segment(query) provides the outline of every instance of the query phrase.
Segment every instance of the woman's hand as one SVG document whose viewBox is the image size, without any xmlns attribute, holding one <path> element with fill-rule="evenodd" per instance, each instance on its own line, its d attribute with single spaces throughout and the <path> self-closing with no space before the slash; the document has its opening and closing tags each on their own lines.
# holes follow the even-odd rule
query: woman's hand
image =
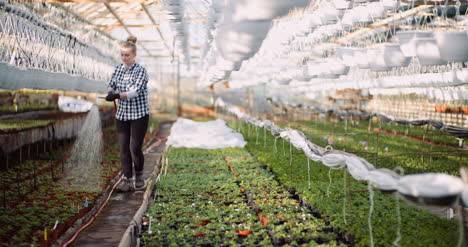
<svg viewBox="0 0 468 247">
<path fill-rule="evenodd" d="M 110 93 L 106 96 L 105 100 L 108 101 L 115 101 L 113 100 L 118 99 L 120 98 L 120 94 L 118 93 Z"/>
</svg>

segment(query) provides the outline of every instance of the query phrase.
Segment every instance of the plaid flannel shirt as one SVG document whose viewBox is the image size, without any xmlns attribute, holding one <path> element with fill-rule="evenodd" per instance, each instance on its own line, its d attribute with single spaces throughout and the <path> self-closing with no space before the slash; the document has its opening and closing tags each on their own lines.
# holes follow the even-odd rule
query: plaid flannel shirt
<svg viewBox="0 0 468 247">
<path fill-rule="evenodd" d="M 148 94 L 147 88 L 148 76 L 145 68 L 135 62 L 132 67 L 127 69 L 123 64 L 117 65 L 113 73 L 108 86 L 109 91 L 122 93 L 126 93 L 128 98 L 124 99 L 119 99 L 116 116 L 117 119 L 122 121 L 133 120 L 149 115 Z"/>
</svg>

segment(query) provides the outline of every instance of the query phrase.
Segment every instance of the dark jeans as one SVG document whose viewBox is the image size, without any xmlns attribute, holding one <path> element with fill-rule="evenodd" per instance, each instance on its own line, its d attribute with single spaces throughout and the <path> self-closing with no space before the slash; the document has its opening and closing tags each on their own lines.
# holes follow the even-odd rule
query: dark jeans
<svg viewBox="0 0 468 247">
<path fill-rule="evenodd" d="M 141 118 L 133 120 L 123 121 L 116 119 L 116 125 L 118 141 L 120 146 L 120 152 L 121 164 L 124 176 L 128 178 L 132 178 L 132 163 L 134 164 L 135 172 L 139 172 L 143 171 L 144 163 L 144 156 L 142 150 L 142 146 L 145 135 L 147 130 L 149 119 L 149 114 Z"/>
</svg>

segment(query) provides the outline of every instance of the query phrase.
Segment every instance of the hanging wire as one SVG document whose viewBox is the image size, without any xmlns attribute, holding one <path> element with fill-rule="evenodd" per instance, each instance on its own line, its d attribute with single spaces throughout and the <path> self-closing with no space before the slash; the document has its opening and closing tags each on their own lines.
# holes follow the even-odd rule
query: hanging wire
<svg viewBox="0 0 468 247">
<path fill-rule="evenodd" d="M 2 29 L 0 41 L 0 45 L 4 48 L 0 53 L 0 61 L 8 62 L 13 65 L 22 67 L 43 69 L 53 72 L 61 72 L 73 75 L 80 75 L 90 79 L 101 80 L 108 79 L 117 60 L 117 47 L 115 43 L 111 44 L 100 37 L 95 35 L 89 35 L 91 31 L 84 29 L 72 29 L 76 34 L 64 31 L 58 26 L 45 22 L 44 20 L 50 20 L 56 21 L 60 25 L 64 25 L 70 23 L 78 23 L 75 21 L 69 21 L 70 17 L 64 14 L 60 14 L 61 18 L 52 18 L 49 16 L 58 16 L 61 10 L 40 5 L 31 9 L 39 13 L 45 8 L 47 9 L 49 15 L 45 15 L 43 20 L 37 17 L 32 13 L 27 10 L 20 4 L 16 5 L 3 2 L 0 6 L 0 26 Z M 88 36 L 92 37 L 96 40 L 89 40 Z M 76 36 L 80 36 L 82 40 Z"/>
<path fill-rule="evenodd" d="M 370 206 L 368 216 L 368 222 L 370 241 L 370 247 L 373 247 L 374 245 L 373 235 L 372 224 L 372 215 L 374 208 L 374 191 L 370 183 L 368 183 L 368 187 L 369 195 Z"/>
<path fill-rule="evenodd" d="M 308 188 L 310 191 L 311 187 L 311 183 L 310 168 L 310 159 L 307 158 L 308 175 Z"/>
<path fill-rule="evenodd" d="M 331 174 L 331 170 L 333 169 L 329 168 L 328 174 L 329 180 L 329 186 L 328 186 L 326 194 L 327 194 L 327 197 L 330 197 L 330 190 L 332 182 Z"/>
</svg>

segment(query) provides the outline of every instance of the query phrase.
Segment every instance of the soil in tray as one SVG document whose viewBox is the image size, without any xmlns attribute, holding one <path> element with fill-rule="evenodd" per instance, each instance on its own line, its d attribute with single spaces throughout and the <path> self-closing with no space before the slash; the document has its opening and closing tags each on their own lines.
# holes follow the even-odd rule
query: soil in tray
<svg viewBox="0 0 468 247">
<path fill-rule="evenodd" d="M 51 120 L 21 120 L 10 119 L 6 120 L 0 120 L 0 133 L 4 133 L 15 132 L 22 130 L 30 129 L 40 127 L 46 126 L 52 122 Z"/>
<path fill-rule="evenodd" d="M 96 193 L 87 191 L 70 191 L 56 183 L 52 181 L 48 173 L 49 167 L 57 161 L 40 160 L 47 164 L 43 166 L 46 171 L 43 178 L 37 180 L 37 189 L 24 194 L 21 201 L 8 199 L 7 207 L 1 209 L 0 225 L 7 226 L 11 226 L 11 229 L 7 228 L 2 228 L 9 231 L 1 231 L 0 240 L 3 246 L 20 246 L 34 244 L 47 244 L 73 224 L 78 219 L 84 215 L 93 205 L 100 193 Z M 115 139 L 116 137 L 112 128 L 104 129 L 104 139 L 106 146 L 103 156 L 110 160 L 118 160 L 118 147 Z M 9 181 L 13 181 L 10 191 L 6 191 L 8 196 L 16 198 L 16 173 L 3 171 L 2 177 Z M 103 169 L 113 172 L 114 176 L 118 172 L 119 162 L 107 162 L 103 164 Z M 25 185 L 29 188 L 33 189 L 33 178 L 27 175 L 21 183 L 21 186 Z M 48 228 L 49 236 L 48 241 L 44 241 L 44 228 Z M 59 220 L 59 228 L 54 231 L 52 229 L 56 220 Z M 103 183 L 106 184 L 110 181 L 104 177 L 98 177 L 107 182 Z M 88 207 L 84 207 L 86 199 L 88 202 Z M 58 168 L 56 176 L 60 175 Z M 26 233 L 25 229 L 29 229 Z"/>
<path fill-rule="evenodd" d="M 290 199 L 293 196 L 274 182 L 281 192 L 274 196 L 270 196 L 275 190 L 270 187 L 268 191 L 264 191 L 272 182 L 271 175 L 260 167 L 244 149 L 225 149 L 213 151 L 202 150 L 172 149 L 169 155 L 171 171 L 161 178 L 155 189 L 157 196 L 153 205 L 149 205 L 148 216 L 155 217 L 150 232 L 142 233 L 143 246 L 167 246 L 174 241 L 181 245 L 212 246 L 279 246 L 279 243 L 294 245 L 301 243 L 307 244 L 326 243 L 332 246 L 343 244 L 336 233 L 326 234 L 330 228 L 324 221 L 317 226 L 309 225 L 322 219 L 316 219 L 306 223 L 297 216 L 306 213 L 307 217 L 313 217 L 312 213 L 300 205 L 299 201 Z M 271 208 L 287 209 L 289 213 L 284 213 L 284 219 L 275 219 L 275 215 L 268 213 Z M 253 171 L 253 176 L 234 176 L 240 174 L 248 174 Z M 281 200 L 293 200 L 289 203 L 281 204 Z M 264 203 L 264 198 L 268 199 L 269 204 Z M 230 162 L 228 170 L 225 162 Z M 171 215 L 171 220 L 167 220 L 167 215 Z M 288 230 L 296 227 L 300 230 Z"/>
</svg>

